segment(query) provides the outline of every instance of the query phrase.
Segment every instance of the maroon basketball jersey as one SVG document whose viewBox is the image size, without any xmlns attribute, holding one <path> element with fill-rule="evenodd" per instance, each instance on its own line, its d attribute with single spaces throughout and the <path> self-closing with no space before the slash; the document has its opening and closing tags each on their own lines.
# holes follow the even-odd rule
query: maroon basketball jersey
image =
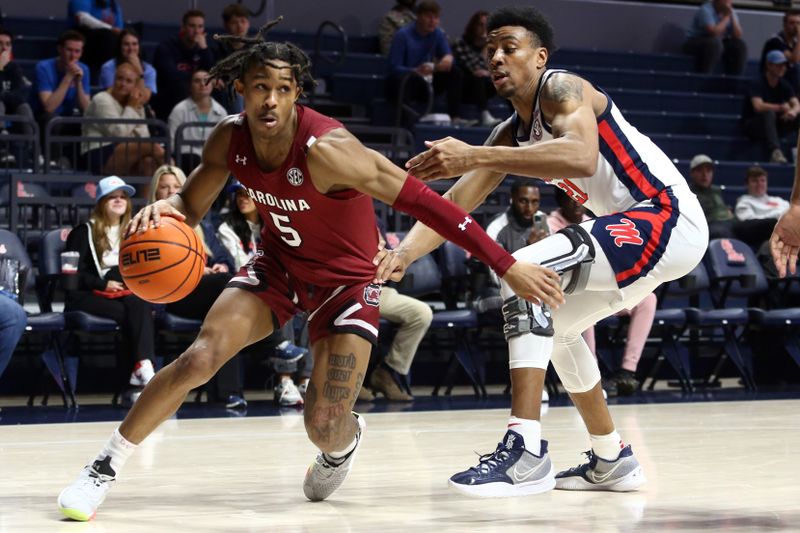
<svg viewBox="0 0 800 533">
<path fill-rule="evenodd" d="M 266 254 L 273 254 L 290 275 L 306 283 L 321 286 L 348 285 L 373 279 L 376 268 L 372 262 L 377 246 L 377 231 L 372 198 L 353 189 L 345 190 L 330 194 L 321 194 L 313 185 L 307 163 L 307 152 L 318 138 L 333 129 L 343 127 L 341 123 L 298 104 L 296 110 L 298 119 L 296 133 L 290 153 L 280 168 L 271 172 L 262 172 L 258 166 L 251 136 L 244 112 L 235 122 L 228 154 L 228 165 L 233 174 L 246 188 L 257 207 L 263 222 L 262 245 Z"/>
</svg>

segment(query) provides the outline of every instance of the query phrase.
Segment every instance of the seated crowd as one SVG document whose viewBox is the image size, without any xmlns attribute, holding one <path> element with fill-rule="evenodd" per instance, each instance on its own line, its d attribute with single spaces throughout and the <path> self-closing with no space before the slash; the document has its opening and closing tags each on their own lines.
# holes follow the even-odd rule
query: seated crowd
<svg viewBox="0 0 800 533">
<path fill-rule="evenodd" d="M 84 137 L 78 153 L 50 154 L 61 159 L 45 163 L 87 171 L 98 178 L 95 206 L 88 221 L 72 228 L 65 248 L 79 253 L 79 285 L 65 293 L 65 310 L 80 310 L 117 321 L 126 344 L 116 364 L 127 385 L 138 391 L 153 376 L 156 359 L 154 315 L 164 312 L 188 319 L 202 320 L 233 274 L 255 254 L 261 223 L 248 191 L 235 181 L 222 193 L 209 216 L 194 228 L 206 251 L 207 265 L 199 287 L 184 300 L 161 308 L 139 299 L 124 287 L 117 269 L 121 229 L 130 218 L 135 189 L 120 177 L 152 175 L 152 182 L 138 195 L 154 202 L 177 191 L 200 160 L 202 144 L 222 117 L 242 110 L 241 98 L 208 81 L 208 71 L 218 59 L 236 52 L 242 44 L 209 40 L 203 11 L 187 10 L 177 33 L 159 44 L 151 63 L 144 58 L 138 32 L 124 26 L 118 2 L 113 11 L 93 12 L 70 2 L 71 28 L 58 37 L 55 57 L 39 61 L 29 84 L 12 56 L 13 33 L 0 29 L 0 115 L 20 115 L 38 123 L 41 139 L 49 128 L 56 135 Z M 459 38 L 451 40 L 440 26 L 441 6 L 433 0 L 399 0 L 380 22 L 379 40 L 388 68 L 387 97 L 396 101 L 401 79 L 409 75 L 406 102 L 425 100 L 428 93 L 445 98 L 450 125 L 492 127 L 501 121 L 489 112 L 489 101 L 495 94 L 485 56 L 487 11 L 475 11 Z M 763 47 L 761 71 L 744 98 L 743 131 L 762 144 L 770 162 L 787 163 L 780 141 L 800 125 L 800 102 L 795 94 L 800 85 L 800 10 L 788 10 L 783 20 L 783 29 Z M 752 165 L 744 177 L 745 193 L 731 206 L 714 182 L 715 160 L 700 153 L 691 160 L 687 179 L 700 200 L 714 238 L 738 238 L 757 250 L 763 248 L 777 220 L 789 206 L 785 199 L 767 194 L 767 170 Z M 381 295 L 381 317 L 398 326 L 392 344 L 364 384 L 359 400 L 373 401 L 377 392 L 394 401 L 413 401 L 409 381 L 411 364 L 434 316 L 428 305 L 388 287 Z M 555 192 L 557 208 L 548 214 L 540 211 L 541 191 L 528 181 L 513 184 L 509 206 L 488 224 L 487 232 L 511 253 L 568 225 L 591 216 L 559 189 Z M 686 43 L 686 51 L 696 55 L 699 72 L 714 72 L 721 61 L 727 74 L 741 74 L 746 58 L 741 26 L 729 0 L 711 0 L 699 8 Z M 313 364 L 307 348 L 303 316 L 252 348 L 273 367 L 275 401 L 282 406 L 301 406 Z M 610 372 L 603 386 L 610 394 L 631 395 L 641 386 L 636 374 L 657 306 L 655 293 L 634 308 L 620 313 L 630 318 L 622 362 Z M 22 333 L 25 315 L 9 295 L 0 291 L 0 377 Z M 209 400 L 237 409 L 246 408 L 239 357 L 234 357 L 208 387 Z M 250 12 L 240 4 L 230 4 L 221 15 L 228 33 L 244 38 L 250 29 Z M 482 287 L 472 305 L 481 312 L 500 314 L 497 280 Z M 148 117 L 167 122 L 169 138 L 183 140 L 177 152 L 167 154 Z M 108 119 L 95 122 L 49 122 L 58 116 Z M 468 120 L 462 114 L 464 104 L 476 105 L 480 119 Z M 583 333 L 594 353 L 594 329 Z M 386 246 L 391 246 L 392 237 L 377 227 Z M 21 124 L 19 132 L 31 134 L 34 128 Z"/>
</svg>

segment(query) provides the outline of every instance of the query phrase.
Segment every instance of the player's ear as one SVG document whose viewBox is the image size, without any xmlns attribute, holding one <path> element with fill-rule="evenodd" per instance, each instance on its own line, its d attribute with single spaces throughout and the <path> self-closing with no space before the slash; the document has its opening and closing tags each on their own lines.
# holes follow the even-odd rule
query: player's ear
<svg viewBox="0 0 800 533">
<path fill-rule="evenodd" d="M 541 69 L 545 68 L 547 62 L 549 57 L 549 54 L 546 48 L 542 47 L 538 47 L 536 55 L 536 64 L 537 68 Z"/>
<path fill-rule="evenodd" d="M 238 78 L 234 80 L 234 87 L 237 93 L 243 96 L 244 96 L 244 83 Z"/>
</svg>

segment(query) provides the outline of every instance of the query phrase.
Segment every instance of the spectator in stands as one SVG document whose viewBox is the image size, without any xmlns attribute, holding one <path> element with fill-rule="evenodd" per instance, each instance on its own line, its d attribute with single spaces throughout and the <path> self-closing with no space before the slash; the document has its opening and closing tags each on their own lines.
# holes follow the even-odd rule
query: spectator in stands
<svg viewBox="0 0 800 533">
<path fill-rule="evenodd" d="M 752 166 L 747 171 L 745 180 L 747 188 L 747 194 L 741 196 L 737 201 L 735 211 L 737 218 L 742 221 L 756 219 L 778 219 L 787 211 L 790 205 L 786 199 L 776 196 L 767 195 L 768 173 L 764 168 L 757 166 Z"/>
<path fill-rule="evenodd" d="M 397 329 L 386 357 L 379 362 L 370 376 L 368 386 L 363 386 L 358 396 L 358 400 L 369 401 L 374 400 L 374 392 L 380 392 L 390 401 L 399 401 L 404 402 L 413 401 L 413 396 L 401 388 L 399 382 L 408 385 L 408 374 L 419 345 L 429 328 L 433 318 L 432 310 L 426 303 L 398 292 L 396 288 L 384 285 L 381 290 L 379 302 L 380 317 L 396 325 Z M 391 248 L 400 242 L 394 234 L 388 236 L 379 228 L 379 247 Z"/>
<path fill-rule="evenodd" d="M 657 305 L 657 297 L 652 293 L 631 309 L 622 310 L 615 316 L 630 316 L 630 322 L 628 326 L 625 349 L 620 367 L 609 382 L 604 383 L 604 390 L 616 391 L 617 395 L 626 396 L 633 394 L 640 387 L 635 375 L 643 350 L 651 329 Z M 548 216 L 548 225 L 551 233 L 557 232 L 571 224 L 578 224 L 589 219 L 583 206 L 569 197 L 562 189 L 555 189 L 555 197 L 558 208 Z M 591 327 L 584 332 L 583 336 L 591 352 L 596 355 L 595 328 Z"/>
<path fill-rule="evenodd" d="M 742 39 L 743 32 L 737 14 L 732 5 L 732 0 L 709 0 L 698 8 L 688 33 L 688 38 L 684 45 L 684 51 L 689 54 L 694 55 L 696 60 L 696 71 L 704 73 L 711 73 L 722 59 L 725 73 L 734 75 L 738 75 L 743 72 L 747 56 L 746 44 Z"/>
<path fill-rule="evenodd" d="M 28 103 L 29 92 L 30 88 L 23 75 L 19 64 L 13 60 L 12 35 L 10 31 L 0 28 L 0 115 L 18 115 L 26 117 L 33 121 L 34 117 L 32 109 Z M 20 133 L 28 134 L 33 132 L 33 127 L 29 125 L 22 125 L 19 129 Z"/>
<path fill-rule="evenodd" d="M 201 11 L 194 8 L 185 12 L 182 18 L 182 25 L 179 33 L 161 42 L 156 50 L 154 61 L 154 65 L 158 74 L 158 93 L 153 99 L 153 105 L 156 115 L 163 120 L 167 119 L 169 114 L 175 105 L 189 95 L 189 87 L 192 73 L 198 69 L 209 70 L 213 66 L 215 59 L 214 54 L 208 42 L 205 27 L 205 14 Z"/>
<path fill-rule="evenodd" d="M 797 132 L 799 122 L 800 104 L 793 88 L 783 77 L 786 71 L 788 62 L 784 53 L 778 50 L 772 50 L 766 54 L 764 69 L 759 77 L 751 83 L 745 102 L 742 120 L 745 128 L 750 137 L 763 143 L 772 163 L 786 163 L 787 160 L 780 147 L 780 138 L 790 133 Z"/>
<path fill-rule="evenodd" d="M 212 306 L 224 289 L 231 277 L 235 266 L 234 261 L 226 249 L 219 241 L 212 225 L 204 220 L 193 229 L 203 245 L 206 256 L 205 272 L 198 285 L 189 295 L 179 301 L 166 305 L 166 311 L 177 316 L 197 320 L 204 320 Z M 228 409 L 244 409 L 248 405 L 243 396 L 239 361 L 239 357 L 234 357 L 221 368 L 212 382 L 208 392 L 210 401 L 224 403 Z M 163 165 L 156 170 L 151 181 L 148 203 L 167 198 L 178 192 L 186 181 L 186 176 L 178 167 Z"/>
<path fill-rule="evenodd" d="M 228 35 L 240 38 L 246 38 L 250 28 L 250 10 L 241 4 L 230 4 L 224 8 L 222 13 L 223 23 Z M 222 105 L 230 115 L 243 111 L 243 101 L 241 95 L 221 84 L 213 90 L 212 97 Z M 218 58 L 224 58 L 242 48 L 245 43 L 233 41 L 219 41 L 218 46 Z"/>
<path fill-rule="evenodd" d="M 82 141 L 81 152 L 82 166 L 92 172 L 111 173 L 124 176 L 135 175 L 152 175 L 155 169 L 164 162 L 165 153 L 161 145 L 150 141 L 134 140 L 126 142 L 99 141 Z M 144 102 L 145 97 L 137 69 L 131 63 L 123 62 L 117 66 L 114 84 L 111 89 L 98 93 L 93 97 L 84 118 L 113 119 L 145 119 Z M 150 135 L 146 124 L 86 122 L 83 127 L 83 137 L 129 137 L 133 139 L 147 139 Z"/>
<path fill-rule="evenodd" d="M 800 89 L 800 68 L 797 67 L 800 62 L 800 9 L 793 8 L 784 13 L 782 30 L 765 42 L 762 51 L 760 65 L 760 70 L 763 71 L 766 65 L 766 56 L 770 51 L 777 50 L 783 53 L 787 60 L 787 69 L 783 79 L 789 82 L 796 92 Z"/>
<path fill-rule="evenodd" d="M 86 37 L 86 51 L 85 60 L 91 69 L 93 74 L 97 74 L 101 65 L 112 56 L 118 36 L 123 29 L 124 24 L 121 6 L 117 0 L 69 0 L 68 7 L 68 18 L 73 29 L 78 31 Z"/>
<path fill-rule="evenodd" d="M 133 29 L 125 29 L 119 35 L 116 45 L 116 51 L 114 57 L 103 63 L 100 73 L 100 86 L 104 89 L 110 89 L 114 83 L 117 65 L 126 62 L 132 65 L 136 70 L 139 76 L 139 89 L 142 93 L 144 105 L 148 104 L 153 94 L 157 93 L 157 76 L 154 66 L 142 60 L 139 35 Z"/>
<path fill-rule="evenodd" d="M 155 337 L 152 305 L 127 290 L 123 282 L 118 268 L 121 237 L 131 217 L 132 206 L 130 198 L 136 190 L 115 175 L 101 179 L 97 188 L 96 204 L 89 222 L 74 227 L 68 236 L 65 250 L 79 252 L 78 279 L 78 289 L 67 291 L 65 299 L 65 311 L 81 311 L 112 319 L 118 323 L 126 340 L 122 345 L 125 349 L 119 355 L 118 364 L 121 370 L 127 366 L 132 369 L 128 382 L 135 387 L 144 387 L 154 375 L 152 360 L 155 354 Z"/>
<path fill-rule="evenodd" d="M 378 32 L 380 53 L 385 56 L 389 54 L 393 38 L 396 32 L 401 28 L 410 24 L 416 20 L 416 15 L 414 9 L 416 0 L 397 0 L 396 4 L 386 13 L 379 23 Z"/>
<path fill-rule="evenodd" d="M 500 244 L 503 248 L 512 253 L 524 247 L 539 241 L 549 234 L 546 214 L 539 210 L 541 202 L 541 194 L 539 188 L 529 180 L 516 179 L 511 186 L 511 196 L 510 207 L 503 213 L 494 218 L 487 227 L 486 233 Z"/>
<path fill-rule="evenodd" d="M 463 76 L 460 69 L 453 67 L 453 56 L 444 31 L 439 27 L 441 10 L 440 4 L 432 0 L 424 0 L 418 5 L 416 22 L 398 30 L 393 39 L 389 55 L 390 80 L 388 85 L 390 98 L 396 99 L 402 78 L 411 72 L 416 72 L 420 76 L 412 76 L 406 87 L 406 98 L 410 100 L 426 99 L 428 92 L 427 82 L 433 85 L 434 94 L 446 93 L 451 123 L 455 125 L 471 125 L 475 122 L 460 118 Z"/>
<path fill-rule="evenodd" d="M 453 51 L 456 65 L 462 70 L 464 82 L 463 87 L 465 101 L 477 104 L 481 113 L 480 126 L 492 127 L 501 121 L 492 116 L 488 109 L 488 101 L 495 93 L 484 51 L 487 35 L 486 26 L 488 15 L 488 11 L 480 10 L 473 14 L 469 21 L 461 38 L 454 44 Z"/>
<path fill-rule="evenodd" d="M 180 149 L 180 154 L 176 153 L 177 160 L 182 170 L 188 174 L 200 163 L 204 141 L 209 137 L 214 125 L 228 115 L 225 108 L 211 97 L 212 85 L 208 83 L 208 72 L 204 70 L 197 70 L 192 74 L 190 92 L 190 96 L 177 104 L 170 113 L 168 121 L 170 134 L 170 138 L 177 142 L 176 134 L 179 127 L 183 124 L 191 122 L 201 122 L 208 123 L 208 127 L 190 127 L 183 129 L 182 139 L 195 144 L 183 144 L 175 150 Z"/>
<path fill-rule="evenodd" d="M 9 362 L 18 342 L 25 330 L 27 323 L 27 317 L 23 308 L 7 293 L 0 291 L 0 378 L 1 378 Z"/>
<path fill-rule="evenodd" d="M 57 57 L 40 61 L 36 64 L 34 86 L 35 95 L 34 102 L 34 110 L 40 130 L 40 139 L 43 147 L 47 123 L 54 117 L 70 117 L 82 115 L 89 105 L 90 95 L 89 69 L 85 64 L 79 61 L 84 49 L 84 35 L 70 29 L 59 36 L 57 44 Z M 80 135 L 81 129 L 78 124 L 65 124 L 53 128 L 52 133 L 58 135 Z"/>
<path fill-rule="evenodd" d="M 734 231 L 734 226 L 736 222 L 733 212 L 723 199 L 720 186 L 713 185 L 714 173 L 714 162 L 710 157 L 704 154 L 697 154 L 690 160 L 690 189 L 697 196 L 707 220 L 709 227 L 709 238 L 735 238 Z"/>
<path fill-rule="evenodd" d="M 286 407 L 302 405 L 304 396 L 313 366 L 308 349 L 293 344 L 295 318 L 251 348 L 259 352 L 272 354 L 270 358 L 276 377 L 274 392 L 274 399 L 279 406 Z M 237 271 L 255 256 L 260 240 L 262 224 L 255 203 L 244 186 L 235 180 L 227 189 L 234 194 L 234 201 L 230 211 L 218 229 L 218 238 L 234 259 Z M 294 384 L 293 375 L 299 372 L 298 385 Z"/>
</svg>

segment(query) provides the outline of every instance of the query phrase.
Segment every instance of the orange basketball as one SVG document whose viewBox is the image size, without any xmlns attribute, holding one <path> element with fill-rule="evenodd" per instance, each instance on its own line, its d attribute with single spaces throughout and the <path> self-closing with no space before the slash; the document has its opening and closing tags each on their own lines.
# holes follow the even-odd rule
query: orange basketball
<svg viewBox="0 0 800 533">
<path fill-rule="evenodd" d="M 174 218 L 165 216 L 161 218 L 161 226 L 157 228 L 151 227 L 143 233 L 138 233 L 124 240 L 121 245 L 119 257 L 119 268 L 125 285 L 135 294 L 143 299 L 153 303 L 171 303 L 182 299 L 195 289 L 204 273 L 206 261 L 205 251 L 196 233 L 185 223 Z"/>
</svg>

